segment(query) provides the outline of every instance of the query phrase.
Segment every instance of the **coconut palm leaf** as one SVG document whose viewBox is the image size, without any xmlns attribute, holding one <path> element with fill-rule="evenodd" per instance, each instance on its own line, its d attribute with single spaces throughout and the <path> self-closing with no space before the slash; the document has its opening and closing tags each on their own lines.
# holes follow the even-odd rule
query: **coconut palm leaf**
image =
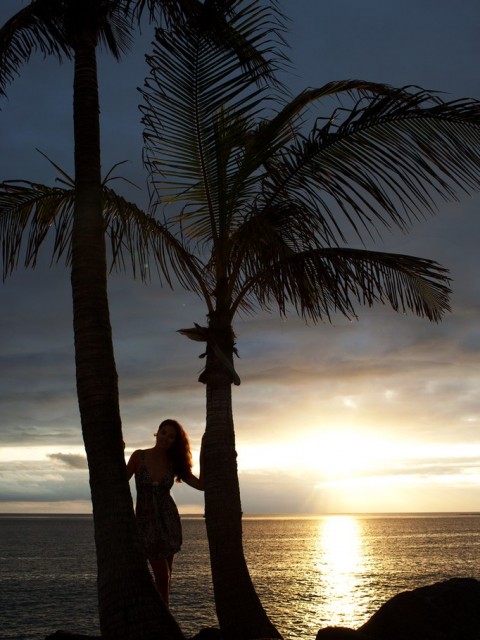
<svg viewBox="0 0 480 640">
<path fill-rule="evenodd" d="M 331 318 L 332 313 L 339 312 L 349 319 L 356 318 L 355 303 L 368 306 L 378 303 L 388 304 L 396 311 L 404 313 L 408 311 L 437 323 L 446 312 L 450 311 L 449 300 L 450 293 L 448 271 L 433 261 L 412 256 L 346 248 L 327 248 L 292 253 L 289 257 L 283 256 L 243 282 L 237 289 L 232 311 L 246 303 L 246 309 L 250 310 L 258 304 L 265 309 L 271 309 L 273 303 L 284 315 L 289 305 L 293 307 L 300 316 L 314 322 Z"/>
<path fill-rule="evenodd" d="M 440 200 L 456 200 L 460 192 L 471 193 L 480 187 L 480 101 L 466 100 L 443 103 L 435 96 L 418 89 L 409 95 L 403 90 L 387 94 L 361 98 L 350 111 L 338 110 L 322 124 L 317 124 L 308 135 L 299 134 L 292 144 L 280 150 L 270 159 L 265 184 L 265 201 L 262 212 L 274 209 L 285 199 L 297 202 L 296 215 L 304 208 L 305 217 L 318 219 L 336 235 L 339 241 L 347 241 L 346 221 L 361 240 L 378 232 L 375 221 L 388 228 L 394 225 L 406 231 L 413 221 L 434 210 Z"/>
<path fill-rule="evenodd" d="M 277 83 L 275 76 L 278 67 L 287 61 L 281 49 L 285 18 L 275 2 L 261 7 L 256 2 L 246 8 L 241 0 L 216 1 L 182 0 L 107 0 L 93 4 L 84 0 L 74 3 L 66 3 L 62 0 L 34 0 L 5 23 L 0 30 L 0 96 L 5 95 L 5 89 L 19 72 L 19 68 L 38 50 L 45 56 L 54 55 L 61 62 L 65 59 L 73 59 L 73 53 L 71 36 L 83 15 L 96 9 L 99 41 L 118 59 L 129 50 L 132 42 L 133 21 L 148 12 L 150 20 L 160 24 L 163 20 L 169 29 L 190 21 L 208 38 L 226 52 L 233 52 L 245 70 L 258 81 Z M 247 28 L 246 24 L 252 17 L 270 26 L 270 34 Z M 236 19 L 243 31 L 239 31 L 230 21 L 237 11 Z"/>
<path fill-rule="evenodd" d="M 14 78 L 22 64 L 28 61 L 32 53 L 39 51 L 45 57 L 53 54 L 61 62 L 64 58 L 72 60 L 73 53 L 68 44 L 64 27 L 61 21 L 57 19 L 57 12 L 52 10 L 52 4 L 60 5 L 59 1 L 38 1 L 32 2 L 22 9 L 3 25 L 0 31 L 0 96 L 5 95 L 5 88 Z"/>
<path fill-rule="evenodd" d="M 111 253 L 111 267 L 125 272 L 130 268 L 134 278 L 138 270 L 143 281 L 150 278 L 150 265 L 154 264 L 161 279 L 173 287 L 173 276 L 181 286 L 202 296 L 204 300 L 208 300 L 210 296 L 202 262 L 188 247 L 187 243 L 176 237 L 169 229 L 167 223 L 163 224 L 155 217 L 146 213 L 135 204 L 128 201 L 104 184 L 103 193 L 104 213 L 106 225 L 106 232 L 110 239 Z"/>
<path fill-rule="evenodd" d="M 471 100 L 443 103 L 437 95 L 412 87 L 397 89 L 387 85 L 353 80 L 329 83 L 322 88 L 303 91 L 270 118 L 265 118 L 272 94 L 258 89 L 247 75 L 227 64 L 222 64 L 221 54 L 212 44 L 209 49 L 194 29 L 161 34 L 161 44 L 151 57 L 152 77 L 146 84 L 144 116 L 147 164 L 154 188 L 163 202 L 184 201 L 179 219 L 187 236 L 216 246 L 220 235 L 236 234 L 251 216 L 254 229 L 265 216 L 270 222 L 280 208 L 284 226 L 290 225 L 286 209 L 295 217 L 294 225 L 316 232 L 323 246 L 349 242 L 353 233 L 362 241 L 380 235 L 379 227 L 408 229 L 416 219 L 434 211 L 439 201 L 457 199 L 459 192 L 478 190 L 480 174 L 480 102 Z M 340 108 L 324 116 L 323 100 L 344 94 L 355 99 L 350 109 Z M 314 108 L 318 117 L 310 133 L 305 133 L 306 123 Z M 244 254 L 240 250 L 232 271 L 238 271 Z"/>
<path fill-rule="evenodd" d="M 270 117 L 263 101 L 272 99 L 272 94 L 259 88 L 213 44 L 205 42 L 195 25 L 184 28 L 157 34 L 158 44 L 149 60 L 153 72 L 146 83 L 144 117 L 148 167 L 155 190 L 167 202 L 184 202 L 184 207 L 169 218 L 169 225 L 177 226 L 179 242 L 195 241 L 200 255 L 208 256 L 203 272 L 207 291 L 215 291 L 219 278 L 228 280 L 227 293 L 233 299 L 232 311 L 277 303 L 282 313 L 291 304 L 304 316 L 318 321 L 335 310 L 352 317 L 354 302 L 388 302 L 395 309 L 409 310 L 437 321 L 448 308 L 448 288 L 441 288 L 448 279 L 437 263 L 370 252 L 353 253 L 350 272 L 339 244 L 347 242 L 352 230 L 362 239 L 378 232 L 378 224 L 406 229 L 426 210 L 433 210 L 438 198 L 456 198 L 458 191 L 479 188 L 480 155 L 475 144 L 479 135 L 479 103 L 474 101 L 443 103 L 438 96 L 415 88 L 396 89 L 388 85 L 352 80 L 331 83 L 317 89 L 305 90 Z M 310 110 L 323 107 L 322 100 L 343 95 L 354 101 L 350 109 L 341 108 L 317 120 L 309 135 L 304 132 Z"/>
<path fill-rule="evenodd" d="M 59 261 L 66 250 L 66 263 L 70 263 L 70 254 L 71 232 L 73 212 L 74 190 L 57 187 L 53 188 L 27 181 L 11 181 L 0 184 L 0 236 L 2 248 L 3 280 L 18 266 L 20 255 L 24 252 L 24 266 L 34 268 L 37 262 L 38 252 L 48 235 L 54 237 L 53 242 L 52 263 Z"/>
<path fill-rule="evenodd" d="M 98 10 L 97 21 L 100 26 L 98 34 L 100 44 L 113 55 L 116 60 L 120 60 L 123 55 L 129 52 L 133 41 L 133 36 L 132 17 L 127 10 L 123 12 L 121 9 L 125 0 L 105 0 L 97 4 Z M 81 12 L 89 9 L 86 3 L 79 3 L 78 7 Z M 78 17 L 73 14 L 70 18 L 72 20 L 74 29 L 77 21 Z"/>
<path fill-rule="evenodd" d="M 332 81 L 319 88 L 303 90 L 286 104 L 273 119 L 261 122 L 252 136 L 249 146 L 251 150 L 257 150 L 255 155 L 260 163 L 267 162 L 273 147 L 281 148 L 291 141 L 303 122 L 306 108 L 328 97 L 334 97 L 337 101 L 344 93 L 351 98 L 356 100 L 360 97 L 377 96 L 394 96 L 399 100 L 403 94 L 405 100 L 411 99 L 410 94 L 386 84 L 370 82 L 362 80 L 347 80 L 343 81 Z M 264 150 L 263 158 L 259 153 Z"/>
<path fill-rule="evenodd" d="M 246 3 L 242 0 L 203 0 L 161 0 L 125 0 L 126 10 L 139 18 L 147 9 L 151 21 L 161 24 L 163 19 L 168 30 L 189 24 L 193 26 L 219 48 L 225 51 L 233 52 L 242 67 L 257 81 L 278 84 L 275 74 L 278 68 L 287 62 L 282 49 L 284 45 L 283 36 L 285 29 L 285 17 L 276 2 L 270 2 L 262 5 L 257 2 Z M 246 27 L 253 22 L 261 22 L 269 28 L 262 31 Z M 236 25 L 231 21 L 236 15 L 237 21 Z"/>
<path fill-rule="evenodd" d="M 236 59 L 206 40 L 194 23 L 183 29 L 157 32 L 153 54 L 148 59 L 152 71 L 143 93 L 146 103 L 141 107 L 145 126 L 146 158 L 154 189 L 165 199 L 172 201 L 186 197 L 199 204 L 202 211 L 207 211 L 211 222 L 220 208 L 216 177 L 220 166 L 224 172 L 225 162 L 219 162 L 216 152 L 218 145 L 218 121 L 224 108 L 228 110 L 228 121 L 237 123 L 248 114 L 255 113 L 267 96 L 266 88 L 258 87 L 248 72 L 240 68 Z M 259 3 L 252 3 L 232 19 L 232 26 L 246 39 L 261 43 L 265 31 L 264 14 L 255 10 Z M 235 142 L 229 145 L 230 152 L 238 146 L 245 126 L 230 126 L 231 139 L 235 135 Z M 226 173 L 232 172 L 238 161 L 235 153 L 221 159 L 227 161 Z M 199 235 L 198 229 L 192 229 L 192 235 Z M 161 135 L 161 150 L 156 146 Z"/>
<path fill-rule="evenodd" d="M 102 196 L 106 233 L 110 242 L 110 270 L 130 271 L 134 277 L 138 276 L 144 281 L 150 278 L 151 264 L 155 265 L 160 279 L 172 287 L 172 275 L 186 289 L 195 292 L 208 300 L 209 295 L 203 266 L 199 258 L 187 250 L 185 243 L 177 239 L 159 220 L 148 214 L 107 185 L 116 178 L 109 173 L 103 183 Z M 75 193 L 74 187 L 68 175 L 62 171 L 62 180 L 68 187 L 52 187 L 27 181 L 11 181 L 0 183 L 0 240 L 2 248 L 3 280 L 17 268 L 22 254 L 24 267 L 32 269 L 36 266 L 41 249 L 48 241 L 53 243 L 51 264 L 57 263 L 63 258 L 67 266 L 71 266 L 71 239 Z"/>
<path fill-rule="evenodd" d="M 98 2 L 74 2 L 66 3 L 62 0 L 34 0 L 5 23 L 0 30 L 0 96 L 5 94 L 6 87 L 19 72 L 19 68 L 38 50 L 45 56 L 54 55 L 61 62 L 65 59 L 73 59 L 72 37 L 78 24 L 95 9 L 99 42 L 103 44 L 117 60 L 128 51 L 132 42 L 132 21 L 127 11 L 119 10 L 125 0 L 113 0 Z"/>
</svg>

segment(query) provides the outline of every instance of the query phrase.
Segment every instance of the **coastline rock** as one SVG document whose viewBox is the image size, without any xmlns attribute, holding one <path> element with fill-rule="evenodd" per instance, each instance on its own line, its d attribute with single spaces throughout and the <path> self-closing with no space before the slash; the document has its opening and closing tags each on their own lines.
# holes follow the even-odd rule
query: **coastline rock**
<svg viewBox="0 0 480 640">
<path fill-rule="evenodd" d="M 316 636 L 317 640 L 377 640 L 359 631 L 344 627 L 327 627 L 319 630 Z"/>
<path fill-rule="evenodd" d="M 480 640 L 480 581 L 472 578 L 454 578 L 448 580 L 398 594 L 385 603 L 368 621 L 357 630 L 347 629 L 339 627 L 328 627 L 320 630 L 316 636 L 317 640 Z"/>
<path fill-rule="evenodd" d="M 61 630 L 57 630 L 57 631 L 45 637 L 45 640 L 101 640 L 101 636 L 94 636 L 75 633 Z"/>
<path fill-rule="evenodd" d="M 191 640 L 222 640 L 221 632 L 219 628 L 211 627 L 205 627 L 200 630 Z"/>
</svg>

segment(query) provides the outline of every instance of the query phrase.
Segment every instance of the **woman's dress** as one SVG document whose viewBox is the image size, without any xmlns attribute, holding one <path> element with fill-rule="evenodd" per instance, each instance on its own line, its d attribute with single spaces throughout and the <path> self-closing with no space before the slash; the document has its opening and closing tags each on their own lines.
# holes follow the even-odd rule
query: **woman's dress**
<svg viewBox="0 0 480 640">
<path fill-rule="evenodd" d="M 152 482 L 151 478 L 145 463 L 145 451 L 141 451 L 141 462 L 140 467 L 135 476 L 135 481 L 137 493 L 136 510 L 136 517 L 138 530 L 145 547 L 146 553 L 149 559 L 167 558 L 172 556 L 180 550 L 182 542 L 182 533 L 180 517 L 177 507 L 170 493 L 174 480 L 173 470 L 169 470 L 159 482 Z"/>
</svg>

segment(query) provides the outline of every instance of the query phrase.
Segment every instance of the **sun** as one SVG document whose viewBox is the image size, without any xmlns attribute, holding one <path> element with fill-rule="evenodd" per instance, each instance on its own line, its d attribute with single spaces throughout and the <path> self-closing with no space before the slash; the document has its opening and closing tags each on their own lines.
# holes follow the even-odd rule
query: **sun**
<svg viewBox="0 0 480 640">
<path fill-rule="evenodd" d="M 299 434 L 299 438 L 261 444 L 238 446 L 238 455 L 239 467 L 242 471 L 265 470 L 292 470 L 314 476 L 321 480 L 330 480 L 372 473 L 377 469 L 385 467 L 385 461 L 391 457 L 395 447 L 393 443 L 367 431 L 344 426 L 333 428 L 319 429 L 318 431 Z"/>
<path fill-rule="evenodd" d="M 339 427 L 334 429 L 330 428 L 322 431 L 318 434 L 304 439 L 303 464 L 310 470 L 315 470 L 328 477 L 342 477 L 367 472 L 372 472 L 380 466 L 384 466 L 385 460 L 392 451 L 392 444 L 379 437 L 364 430 L 360 430 L 349 427 Z"/>
</svg>

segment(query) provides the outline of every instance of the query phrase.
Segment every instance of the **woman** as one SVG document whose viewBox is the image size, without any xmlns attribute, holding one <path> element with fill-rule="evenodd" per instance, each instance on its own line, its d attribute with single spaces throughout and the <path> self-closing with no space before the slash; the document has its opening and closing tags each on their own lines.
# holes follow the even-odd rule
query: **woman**
<svg viewBox="0 0 480 640">
<path fill-rule="evenodd" d="M 139 533 L 144 543 L 148 559 L 152 568 L 157 589 L 168 607 L 171 575 L 174 554 L 179 551 L 182 543 L 182 531 L 179 513 L 170 491 L 175 478 L 177 482 L 183 481 L 195 489 L 204 490 L 202 475 L 202 450 L 200 454 L 200 473 L 198 478 L 191 473 L 192 459 L 188 437 L 184 429 L 175 419 L 165 419 L 160 425 L 156 434 L 156 443 L 153 448 L 134 451 L 127 464 L 127 471 L 129 480 L 134 474 L 137 492 L 136 516 Z"/>
</svg>

